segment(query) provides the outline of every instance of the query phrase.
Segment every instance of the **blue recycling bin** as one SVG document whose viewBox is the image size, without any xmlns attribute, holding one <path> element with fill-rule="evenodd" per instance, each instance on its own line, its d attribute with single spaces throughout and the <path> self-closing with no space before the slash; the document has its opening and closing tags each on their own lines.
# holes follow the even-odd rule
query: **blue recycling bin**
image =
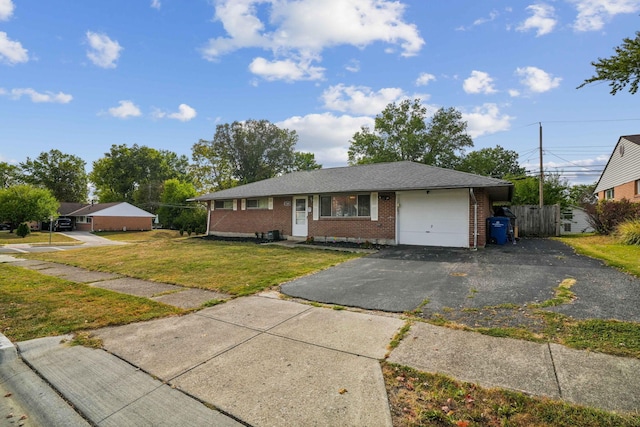
<svg viewBox="0 0 640 427">
<path fill-rule="evenodd" d="M 490 237 L 491 241 L 495 241 L 496 244 L 503 245 L 507 243 L 508 238 L 508 234 L 510 219 L 507 217 L 490 217 L 488 220 L 490 233 Z"/>
</svg>

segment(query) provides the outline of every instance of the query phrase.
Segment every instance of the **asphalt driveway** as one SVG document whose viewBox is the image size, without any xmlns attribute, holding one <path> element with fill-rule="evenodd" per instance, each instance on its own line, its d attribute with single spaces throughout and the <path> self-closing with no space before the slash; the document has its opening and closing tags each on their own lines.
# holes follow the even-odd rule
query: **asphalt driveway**
<svg viewBox="0 0 640 427">
<path fill-rule="evenodd" d="M 578 318 L 600 318 L 640 322 L 640 280 L 606 266 L 600 261 L 574 254 L 573 249 L 559 242 L 547 239 L 522 239 L 515 245 L 491 246 L 478 250 L 401 246 L 382 250 L 375 254 L 348 262 L 316 274 L 295 280 L 282 286 L 281 291 L 288 295 L 318 302 L 393 312 L 402 312 L 414 310 L 424 303 L 422 309 L 427 316 L 445 309 L 479 308 L 508 303 L 520 305 L 545 301 L 554 296 L 554 289 L 566 278 L 577 279 L 573 289 L 578 298 L 572 302 L 551 309 Z"/>
</svg>

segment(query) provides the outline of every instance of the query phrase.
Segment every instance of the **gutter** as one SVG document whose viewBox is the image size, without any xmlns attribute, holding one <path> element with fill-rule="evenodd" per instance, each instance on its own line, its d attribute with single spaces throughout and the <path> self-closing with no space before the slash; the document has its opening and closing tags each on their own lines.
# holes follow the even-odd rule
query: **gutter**
<svg viewBox="0 0 640 427">
<path fill-rule="evenodd" d="M 478 203 L 474 193 L 473 188 L 469 188 L 469 193 L 474 203 L 474 224 L 473 241 L 473 245 L 472 250 L 477 250 L 478 234 Z"/>
</svg>

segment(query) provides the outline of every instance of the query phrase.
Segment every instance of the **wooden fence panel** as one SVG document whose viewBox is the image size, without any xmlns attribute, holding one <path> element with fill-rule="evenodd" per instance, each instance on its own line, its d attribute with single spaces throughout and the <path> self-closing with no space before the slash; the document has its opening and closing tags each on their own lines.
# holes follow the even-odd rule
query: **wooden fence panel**
<svg viewBox="0 0 640 427">
<path fill-rule="evenodd" d="M 541 208 L 536 205 L 522 205 L 509 207 L 516 217 L 516 225 L 518 229 L 518 236 L 523 237 L 541 237 L 560 236 L 560 227 L 561 223 L 560 216 L 560 205 L 546 205 Z"/>
</svg>

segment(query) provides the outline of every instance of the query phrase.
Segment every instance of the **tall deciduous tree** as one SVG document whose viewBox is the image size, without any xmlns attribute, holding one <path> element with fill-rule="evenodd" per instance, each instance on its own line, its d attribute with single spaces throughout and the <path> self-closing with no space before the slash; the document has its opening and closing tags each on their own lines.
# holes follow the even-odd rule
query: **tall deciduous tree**
<svg viewBox="0 0 640 427">
<path fill-rule="evenodd" d="M 308 152 L 300 152 L 296 151 L 294 154 L 294 162 L 293 166 L 292 171 L 313 170 L 321 169 L 322 165 L 316 162 L 314 153 Z"/>
<path fill-rule="evenodd" d="M 312 153 L 295 152 L 295 148 L 298 138 L 296 132 L 280 128 L 266 120 L 247 120 L 249 121 L 217 125 L 213 141 L 199 140 L 192 148 L 192 173 L 200 189 L 209 190 L 217 190 L 270 178 L 280 174 L 298 170 L 319 168 Z"/>
<path fill-rule="evenodd" d="M 48 152 L 43 152 L 35 159 L 28 158 L 25 162 L 20 164 L 24 175 L 23 180 L 30 184 L 42 187 L 49 189 L 58 201 L 63 202 L 86 202 L 88 193 L 88 178 L 85 170 L 86 162 L 77 156 L 63 153 L 59 150 L 53 149 Z"/>
<path fill-rule="evenodd" d="M 6 162 L 0 162 L 0 188 L 7 188 L 11 186 L 16 185 L 23 183 L 23 175 L 21 170 L 18 166 L 10 164 Z"/>
<path fill-rule="evenodd" d="M 608 81 L 611 88 L 610 94 L 614 95 L 629 85 L 629 92 L 634 95 L 638 90 L 640 82 L 640 30 L 633 39 L 629 38 L 623 39 L 623 44 L 615 48 L 615 55 L 608 58 L 600 58 L 590 64 L 595 67 L 596 74 L 583 82 L 577 89 L 581 88 L 588 84 L 599 81 Z"/>
<path fill-rule="evenodd" d="M 504 176 L 524 176 L 526 170 L 518 164 L 518 154 L 512 150 L 507 150 L 499 145 L 493 148 L 485 148 L 471 152 L 462 159 L 460 165 L 456 168 L 461 171 L 502 179 Z"/>
<path fill-rule="evenodd" d="M 104 157 L 94 161 L 92 171 L 89 176 L 96 188 L 96 194 L 101 202 L 108 202 L 125 201 L 136 205 L 152 212 L 157 208 L 162 190 L 162 185 L 165 180 L 173 178 L 188 180 L 188 158 L 184 156 L 179 156 L 173 152 L 165 150 L 159 150 L 134 144 L 131 148 L 124 144 L 120 145 L 114 145 Z"/>
<path fill-rule="evenodd" d="M 52 216 L 57 216 L 57 211 L 59 207 L 59 203 L 50 190 L 43 188 L 39 188 L 29 185 L 24 184 L 0 189 L 0 222 L 9 222 L 12 228 L 26 222 L 45 220 Z"/>
<path fill-rule="evenodd" d="M 453 167 L 457 165 L 466 148 L 473 146 L 473 141 L 466 131 L 467 124 L 462 119 L 462 114 L 453 108 L 439 109 L 427 122 L 427 111 L 419 98 L 390 104 L 376 117 L 373 131 L 364 125 L 353 137 L 348 152 L 349 164 L 361 164 L 409 160 L 441 167 Z"/>
<path fill-rule="evenodd" d="M 161 204 L 158 210 L 159 220 L 164 227 L 171 228 L 176 228 L 176 220 L 185 209 L 197 209 L 199 206 L 195 204 L 188 205 L 186 200 L 196 196 L 196 191 L 194 185 L 189 182 L 185 182 L 174 178 L 164 182 L 163 191 L 160 200 Z"/>
<path fill-rule="evenodd" d="M 569 185 L 567 180 L 562 178 L 559 174 L 546 173 L 544 178 L 543 189 L 543 201 L 545 205 L 551 205 L 558 204 L 562 207 L 569 206 Z M 514 185 L 514 193 L 512 201 L 512 205 L 539 205 L 539 177 L 528 177 L 524 178 L 520 177 L 505 177 L 505 179 L 512 181 Z"/>
</svg>

